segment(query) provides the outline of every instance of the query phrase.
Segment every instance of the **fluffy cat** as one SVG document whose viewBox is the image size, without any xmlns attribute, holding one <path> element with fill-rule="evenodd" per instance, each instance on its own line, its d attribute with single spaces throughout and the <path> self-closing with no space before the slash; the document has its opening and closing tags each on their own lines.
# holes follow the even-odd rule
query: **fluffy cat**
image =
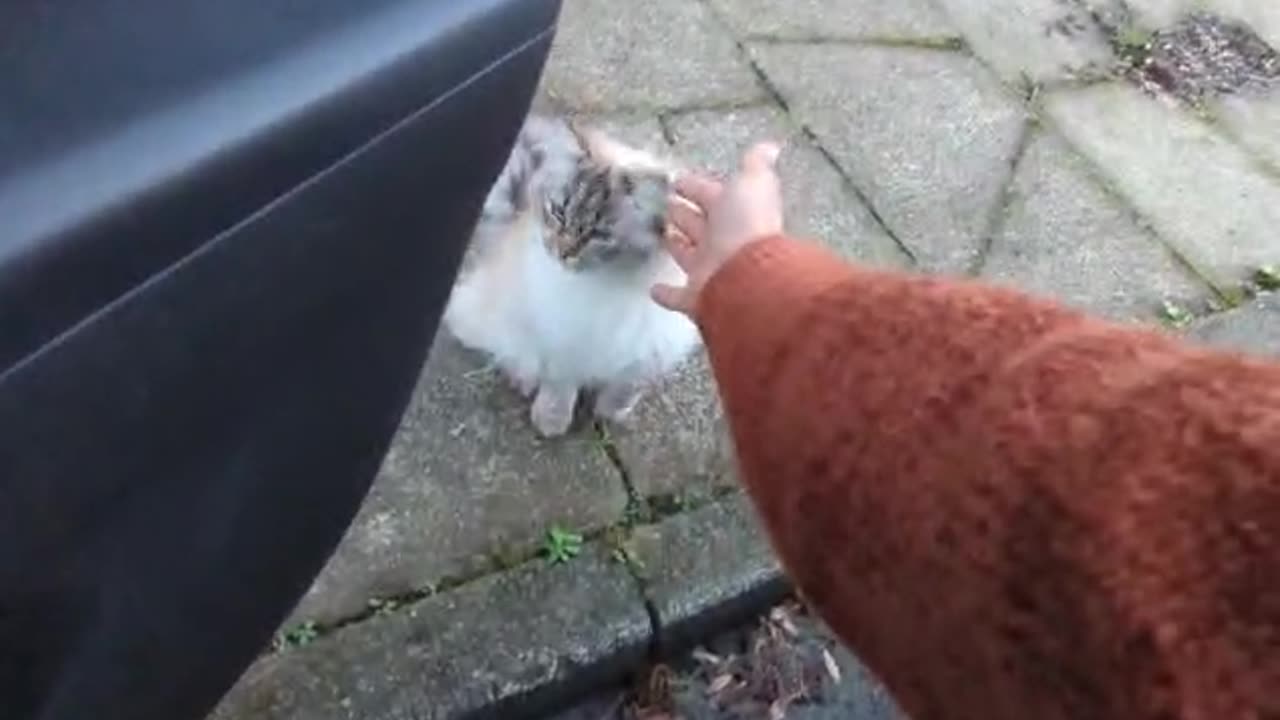
<svg viewBox="0 0 1280 720">
<path fill-rule="evenodd" d="M 672 167 L 651 154 L 617 142 L 597 130 L 580 128 L 566 120 L 535 116 L 528 118 L 505 168 L 489 194 L 468 257 L 445 312 L 445 326 L 465 346 L 488 354 L 525 396 L 533 398 L 530 414 L 533 427 L 546 438 L 567 433 L 581 392 L 594 393 L 594 415 L 608 421 L 624 422 L 648 385 L 676 368 L 700 343 L 697 329 L 686 317 L 660 308 L 648 296 L 653 283 L 683 284 L 684 274 L 661 245 Z"/>
</svg>

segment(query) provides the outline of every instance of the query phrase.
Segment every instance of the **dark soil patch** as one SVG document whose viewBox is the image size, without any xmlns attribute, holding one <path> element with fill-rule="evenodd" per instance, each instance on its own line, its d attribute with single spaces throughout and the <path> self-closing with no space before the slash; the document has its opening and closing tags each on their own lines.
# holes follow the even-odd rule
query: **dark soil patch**
<svg viewBox="0 0 1280 720">
<path fill-rule="evenodd" d="M 1246 92 L 1264 92 L 1275 86 L 1280 79 L 1280 54 L 1263 40 L 1248 26 L 1207 13 L 1194 13 L 1167 29 L 1156 32 L 1146 45 L 1144 54 L 1132 60 L 1127 75 L 1144 88 L 1169 94 L 1185 102 L 1197 105 L 1218 96 Z"/>
<path fill-rule="evenodd" d="M 1110 46 L 1116 60 L 1111 71 L 1094 68 L 1091 74 L 1123 77 L 1149 92 L 1171 96 L 1189 105 L 1200 106 L 1217 96 L 1249 92 L 1266 92 L 1280 84 L 1280 54 L 1245 24 L 1206 12 L 1191 13 L 1169 27 L 1155 30 L 1141 27 L 1132 10 L 1124 0 L 1058 0 L 1064 14 L 1046 27 L 1046 33 L 1074 37 L 1089 34 L 1100 35 Z"/>
<path fill-rule="evenodd" d="M 571 712 L 557 716 L 555 720 L 897 720 L 901 717 L 891 699 L 854 657 L 844 650 L 830 632 L 797 602 L 788 602 L 751 624 L 716 636 L 700 648 L 645 671 L 628 689 L 583 702 Z"/>
</svg>

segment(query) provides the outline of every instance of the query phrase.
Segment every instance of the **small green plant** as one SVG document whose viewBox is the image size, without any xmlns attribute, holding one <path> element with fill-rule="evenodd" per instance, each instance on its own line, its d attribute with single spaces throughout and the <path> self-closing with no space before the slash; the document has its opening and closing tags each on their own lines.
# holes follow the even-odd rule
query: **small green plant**
<svg viewBox="0 0 1280 720">
<path fill-rule="evenodd" d="M 315 621 L 307 621 L 277 633 L 272 642 L 273 648 L 278 651 L 288 648 L 297 648 L 306 646 L 319 637 L 319 629 Z"/>
<path fill-rule="evenodd" d="M 1153 33 L 1133 26 L 1129 26 L 1116 29 L 1111 39 L 1113 51 L 1122 63 L 1132 68 L 1138 69 L 1142 68 L 1152 52 Z"/>
<path fill-rule="evenodd" d="M 1116 32 L 1115 38 L 1115 42 L 1117 46 L 1136 52 L 1144 51 L 1152 41 L 1153 37 L 1152 33 L 1133 26 L 1121 28 Z"/>
<path fill-rule="evenodd" d="M 1187 327 L 1194 319 L 1194 315 L 1187 309 L 1170 300 L 1166 300 L 1162 305 L 1160 313 L 1162 321 L 1169 327 L 1176 329 L 1181 329 Z"/>
<path fill-rule="evenodd" d="M 565 563 L 579 555 L 583 547 L 584 539 L 582 534 L 567 530 L 559 526 L 554 526 L 548 530 L 543 547 L 545 555 L 552 564 L 558 564 Z"/>
<path fill-rule="evenodd" d="M 1260 290 L 1271 292 L 1280 290 L 1280 265 L 1268 265 L 1262 267 L 1255 271 L 1253 278 L 1254 282 Z"/>
</svg>

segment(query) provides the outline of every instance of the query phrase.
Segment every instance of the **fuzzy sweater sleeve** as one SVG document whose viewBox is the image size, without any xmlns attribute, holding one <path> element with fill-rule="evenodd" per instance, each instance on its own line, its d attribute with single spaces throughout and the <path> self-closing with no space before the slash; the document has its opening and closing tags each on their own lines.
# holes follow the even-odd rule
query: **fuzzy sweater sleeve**
<svg viewBox="0 0 1280 720">
<path fill-rule="evenodd" d="M 916 719 L 1280 718 L 1280 366 L 1183 346 L 1160 334 L 1106 324 L 1017 293 L 963 282 L 854 269 L 817 246 L 771 237 L 748 246 L 707 284 L 697 311 L 740 458 L 741 474 L 786 568 L 807 598 Z"/>
</svg>

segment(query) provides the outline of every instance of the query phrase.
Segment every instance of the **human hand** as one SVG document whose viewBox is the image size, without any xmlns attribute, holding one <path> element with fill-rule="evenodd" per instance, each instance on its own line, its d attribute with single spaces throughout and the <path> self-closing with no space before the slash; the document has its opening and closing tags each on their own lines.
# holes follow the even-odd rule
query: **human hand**
<svg viewBox="0 0 1280 720">
<path fill-rule="evenodd" d="M 668 203 L 668 218 L 671 226 L 665 240 L 667 248 L 688 277 L 685 286 L 656 285 L 651 291 L 654 301 L 668 309 L 692 316 L 696 309 L 699 295 L 712 276 L 736 253 L 754 240 L 783 232 L 783 215 L 780 182 L 774 168 L 780 151 L 779 145 L 772 143 L 759 143 L 745 153 L 738 173 L 724 183 L 701 174 L 682 175 L 675 183 L 676 194 Z"/>
</svg>

